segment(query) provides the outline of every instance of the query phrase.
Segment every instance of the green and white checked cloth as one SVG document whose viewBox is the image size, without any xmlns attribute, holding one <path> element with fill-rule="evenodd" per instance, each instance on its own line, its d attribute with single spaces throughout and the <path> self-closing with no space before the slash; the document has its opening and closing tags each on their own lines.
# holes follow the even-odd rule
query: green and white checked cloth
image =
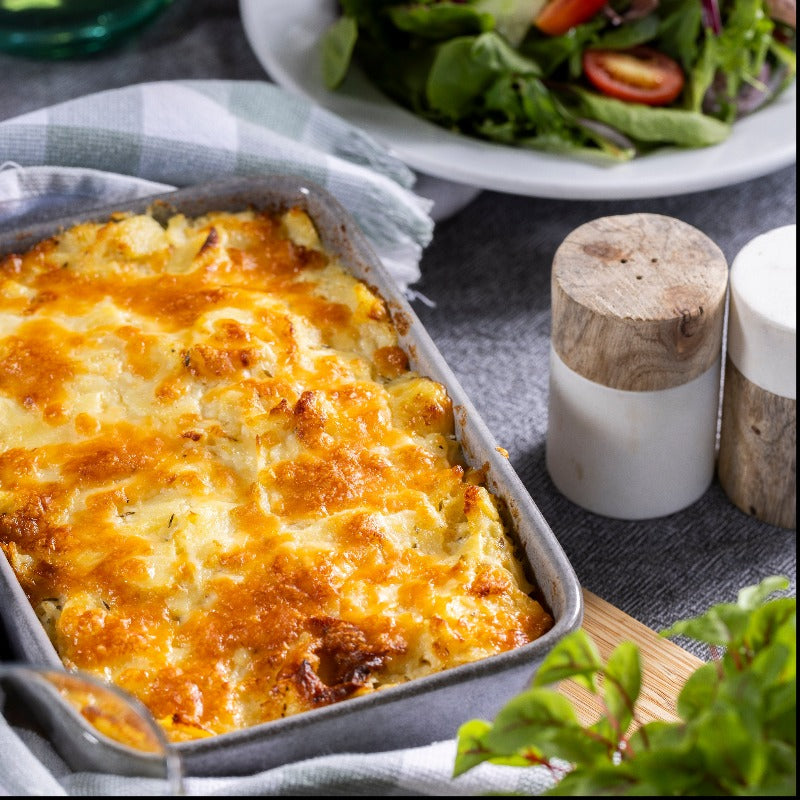
<svg viewBox="0 0 800 800">
<path fill-rule="evenodd" d="M 185 777 L 183 793 L 190 796 L 280 796 L 313 795 L 373 796 L 417 795 L 426 796 L 459 796 L 493 794 L 535 795 L 554 785 L 554 778 L 545 767 L 516 768 L 485 763 L 454 779 L 452 773 L 456 747 L 454 741 L 442 741 L 427 746 L 370 754 L 348 753 L 322 756 L 278 767 L 251 775 L 235 777 Z M 94 773 L 70 773 L 48 744 L 30 730 L 11 728 L 0 716 L 0 795 L 71 796 L 145 796 L 165 793 L 165 781 Z"/>
<path fill-rule="evenodd" d="M 255 81 L 184 80 L 145 83 L 92 94 L 0 122 L 0 163 L 37 168 L 36 181 L 43 181 L 42 167 L 95 171 L 95 180 L 107 173 L 141 179 L 177 188 L 228 177 L 268 174 L 293 174 L 314 182 L 331 192 L 353 216 L 369 239 L 379 257 L 403 287 L 418 280 L 421 253 L 432 237 L 431 202 L 413 193 L 415 174 L 364 132 L 331 113 L 268 82 Z M 0 181 L 0 220 L 3 214 L 3 195 Z"/>
</svg>

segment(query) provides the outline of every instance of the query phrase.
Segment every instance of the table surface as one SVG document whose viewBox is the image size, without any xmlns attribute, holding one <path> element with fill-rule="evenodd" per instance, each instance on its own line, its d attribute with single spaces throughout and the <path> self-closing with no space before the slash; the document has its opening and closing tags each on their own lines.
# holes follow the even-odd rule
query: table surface
<svg viewBox="0 0 800 800">
<path fill-rule="evenodd" d="M 414 302 L 417 313 L 500 445 L 508 450 L 511 462 L 561 543 L 583 586 L 657 631 L 679 619 L 701 613 L 712 603 L 735 600 L 738 589 L 774 574 L 786 575 L 796 593 L 796 532 L 769 526 L 739 511 L 728 500 L 717 481 L 689 508 L 661 519 L 633 522 L 608 519 L 585 511 L 562 496 L 549 479 L 543 456 L 547 423 L 550 321 L 550 270 L 555 249 L 575 227 L 604 215 L 650 212 L 674 216 L 698 228 L 719 245 L 729 262 L 752 237 L 769 229 L 796 222 L 796 166 L 733 187 L 675 197 L 621 201 L 550 200 L 484 191 L 453 217 L 439 223 L 421 264 L 423 279 L 414 287 L 433 303 Z M 150 80 L 198 78 L 209 79 L 270 80 L 247 44 L 236 1 L 230 0 L 176 0 L 174 6 L 130 44 L 93 58 L 53 63 L 0 55 L 0 119 L 89 93 Z M 681 643 L 702 658 L 709 657 L 705 649 L 689 641 Z"/>
</svg>

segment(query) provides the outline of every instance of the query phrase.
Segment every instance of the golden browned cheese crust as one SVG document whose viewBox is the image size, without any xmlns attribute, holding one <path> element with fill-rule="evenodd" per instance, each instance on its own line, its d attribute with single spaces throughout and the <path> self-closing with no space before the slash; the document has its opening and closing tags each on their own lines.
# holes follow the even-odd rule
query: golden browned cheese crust
<svg viewBox="0 0 800 800">
<path fill-rule="evenodd" d="M 82 224 L 0 263 L 0 544 L 64 663 L 113 681 L 142 699 L 175 741 L 230 731 L 317 707 L 508 650 L 538 638 L 554 621 L 534 598 L 492 495 L 463 463 L 453 432 L 452 404 L 443 386 L 411 371 L 384 302 L 326 253 L 308 216 L 295 208 L 281 216 L 255 212 L 213 213 L 194 220 L 175 214 L 164 228 L 149 215 L 118 215 L 106 224 Z"/>
</svg>

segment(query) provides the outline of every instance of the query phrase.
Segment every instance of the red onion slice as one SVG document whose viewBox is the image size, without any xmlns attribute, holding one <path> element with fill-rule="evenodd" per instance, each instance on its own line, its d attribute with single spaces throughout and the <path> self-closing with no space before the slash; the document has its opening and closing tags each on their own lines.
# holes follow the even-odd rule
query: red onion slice
<svg viewBox="0 0 800 800">
<path fill-rule="evenodd" d="M 660 0 L 633 0 L 629 9 L 621 14 L 617 13 L 609 4 L 603 8 L 603 12 L 611 21 L 615 25 L 619 25 L 625 22 L 642 18 L 652 13 L 659 5 Z"/>
<path fill-rule="evenodd" d="M 635 149 L 634 143 L 626 136 L 618 130 L 607 124 L 599 121 L 583 117 L 576 120 L 581 126 L 601 136 L 617 147 L 627 150 Z"/>
<path fill-rule="evenodd" d="M 718 0 L 702 0 L 703 14 L 704 23 L 706 27 L 710 28 L 715 35 L 719 35 L 722 30 L 721 14 L 719 9 Z"/>
</svg>

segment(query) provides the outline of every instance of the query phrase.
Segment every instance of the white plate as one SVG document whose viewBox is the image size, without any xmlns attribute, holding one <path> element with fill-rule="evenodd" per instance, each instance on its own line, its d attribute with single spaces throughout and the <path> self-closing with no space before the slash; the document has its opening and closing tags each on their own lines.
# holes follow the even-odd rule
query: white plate
<svg viewBox="0 0 800 800">
<path fill-rule="evenodd" d="M 318 39 L 336 15 L 336 3 L 331 0 L 294 0 L 278 3 L 267 0 L 240 0 L 241 19 L 253 52 L 274 82 L 309 98 L 373 135 L 381 144 L 415 170 L 461 184 L 522 195 L 571 199 L 623 199 L 666 196 L 717 188 L 760 176 L 794 163 L 796 156 L 796 98 L 795 85 L 773 104 L 736 124 L 729 139 L 720 145 L 696 150 L 665 150 L 622 164 L 600 166 L 565 157 L 484 142 L 448 132 L 412 114 L 384 97 L 357 69 L 352 69 L 340 91 L 327 91 L 321 78 Z"/>
</svg>

